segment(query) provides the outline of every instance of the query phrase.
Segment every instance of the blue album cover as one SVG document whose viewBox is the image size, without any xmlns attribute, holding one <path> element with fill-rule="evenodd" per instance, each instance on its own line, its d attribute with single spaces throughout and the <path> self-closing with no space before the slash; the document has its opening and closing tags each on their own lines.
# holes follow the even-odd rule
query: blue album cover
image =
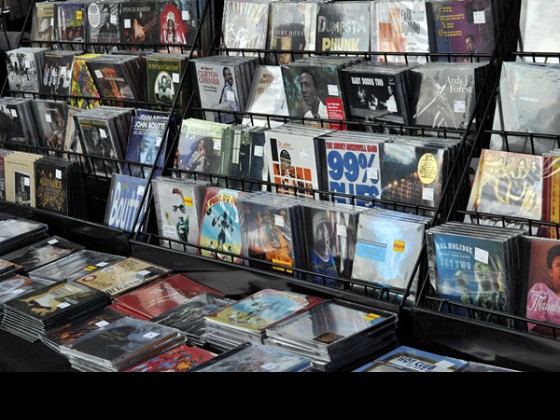
<svg viewBox="0 0 560 420">
<path fill-rule="evenodd" d="M 128 163 L 124 165 L 124 174 L 140 178 L 149 178 L 153 168 L 155 177 L 160 175 L 163 170 L 166 148 L 165 133 L 166 121 L 158 119 L 148 119 L 141 117 L 135 116 L 132 120 L 131 132 L 127 148 L 125 159 L 129 162 L 137 162 L 143 165 L 135 165 Z M 159 160 L 155 163 L 159 153 Z M 148 165 L 155 165 L 154 167 Z"/>
<path fill-rule="evenodd" d="M 108 199 L 104 222 L 106 225 L 128 232 L 137 231 L 144 217 L 147 201 L 143 199 L 148 185 L 148 180 L 127 175 L 121 174 L 113 174 L 112 177 L 111 187 Z M 136 226 L 134 228 L 134 223 L 137 218 Z"/>
<path fill-rule="evenodd" d="M 437 294 L 442 298 L 495 311 L 509 312 L 512 308 L 510 285 L 506 269 L 504 247 L 499 239 L 481 238 L 461 236 L 452 233 L 430 232 L 432 254 L 430 258 L 430 264 L 436 269 L 431 271 L 435 276 Z M 492 317 L 491 314 L 476 312 L 474 318 L 485 317 Z M 466 309 L 457 309 L 458 314 L 466 316 Z"/>
<path fill-rule="evenodd" d="M 240 218 L 242 213 L 239 208 L 238 197 L 244 193 L 235 190 L 225 189 L 217 187 L 207 187 L 202 207 L 201 218 L 199 245 L 208 248 L 215 249 L 217 252 L 201 249 L 201 255 L 238 264 L 242 264 L 243 260 L 240 258 L 220 253 L 220 251 L 224 251 L 237 255 L 242 255 L 243 251 L 241 225 Z"/>
</svg>

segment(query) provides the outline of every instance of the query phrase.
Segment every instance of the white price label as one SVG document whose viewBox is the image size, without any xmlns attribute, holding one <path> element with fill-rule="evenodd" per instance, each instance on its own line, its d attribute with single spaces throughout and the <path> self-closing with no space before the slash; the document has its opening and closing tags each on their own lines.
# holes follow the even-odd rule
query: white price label
<svg viewBox="0 0 560 420">
<path fill-rule="evenodd" d="M 55 178 L 58 179 L 62 179 L 62 171 L 58 169 L 56 169 L 55 172 Z"/>
<path fill-rule="evenodd" d="M 141 185 L 139 185 L 137 189 L 137 195 L 143 196 L 145 192 L 145 186 Z"/>
<path fill-rule="evenodd" d="M 24 186 L 30 186 L 30 178 L 26 177 L 24 179 Z"/>
<path fill-rule="evenodd" d="M 213 145 L 213 149 L 216 150 L 220 151 L 221 149 L 221 140 L 215 140 Z"/>
<path fill-rule="evenodd" d="M 111 15 L 110 18 L 110 23 L 114 25 L 117 25 L 118 23 L 118 17 L 115 15 Z"/>
<path fill-rule="evenodd" d="M 105 321 L 100 321 L 95 324 L 95 325 L 101 328 L 106 326 L 109 325 L 109 322 Z"/>
<path fill-rule="evenodd" d="M 26 290 L 22 289 L 16 289 L 12 291 L 11 294 L 18 295 L 24 292 Z"/>
<path fill-rule="evenodd" d="M 18 117 L 17 115 L 17 111 L 15 109 L 11 109 L 10 111 L 11 115 L 13 118 L 17 118 Z"/>
<path fill-rule="evenodd" d="M 422 193 L 422 199 L 425 200 L 429 201 L 433 201 L 434 197 L 434 189 L 432 188 L 428 188 L 424 187 Z"/>
<path fill-rule="evenodd" d="M 138 271 L 137 276 L 144 277 L 150 274 L 151 272 L 148 270 L 143 270 L 139 272 Z"/>
<path fill-rule="evenodd" d="M 106 133 L 105 129 L 100 128 L 99 131 L 100 137 L 102 138 L 106 138 L 108 137 L 107 135 L 107 131 Z"/>
<path fill-rule="evenodd" d="M 59 242 L 58 241 L 57 239 L 53 239 L 51 240 L 50 241 L 49 239 L 48 244 L 53 245 Z"/>
<path fill-rule="evenodd" d="M 345 225 L 337 224 L 336 226 L 337 236 L 346 237 L 347 237 L 347 228 Z"/>
<path fill-rule="evenodd" d="M 443 360 L 436 363 L 435 364 L 435 369 L 431 371 L 434 372 L 441 372 L 448 371 L 454 366 L 456 366 L 454 364 L 448 361 Z"/>
<path fill-rule="evenodd" d="M 50 25 L 51 27 L 54 26 L 54 18 L 51 18 L 50 21 Z"/>
<path fill-rule="evenodd" d="M 52 118 L 50 114 L 48 113 L 46 114 L 45 115 L 45 120 L 49 123 L 51 123 L 52 122 Z"/>
<path fill-rule="evenodd" d="M 235 101 L 235 96 L 233 91 L 226 91 L 226 100 L 229 101 Z"/>
<path fill-rule="evenodd" d="M 339 96 L 338 86 L 336 85 L 330 85 L 330 84 L 326 87 L 328 87 L 328 92 L 329 96 Z"/>
<path fill-rule="evenodd" d="M 264 364 L 260 367 L 264 370 L 269 371 L 273 371 L 278 368 L 278 365 L 272 362 L 269 362 Z"/>
<path fill-rule="evenodd" d="M 475 252 L 474 256 L 475 260 L 481 262 L 485 264 L 488 264 L 488 262 L 489 255 L 488 251 L 475 247 Z"/>
<path fill-rule="evenodd" d="M 264 147 L 259 145 L 254 147 L 254 155 L 257 157 L 262 157 L 264 154 Z"/>
<path fill-rule="evenodd" d="M 62 67 L 60 70 L 61 75 L 65 75 L 64 76 L 67 74 L 67 70 L 66 67 Z"/>
<path fill-rule="evenodd" d="M 300 159 L 308 161 L 309 157 L 308 153 L 306 149 L 300 149 L 299 153 Z"/>
<path fill-rule="evenodd" d="M 162 137 L 158 137 L 156 140 L 156 147 L 160 147 L 163 140 L 163 138 Z"/>
<path fill-rule="evenodd" d="M 124 27 L 128 29 L 131 28 L 132 24 L 131 26 L 131 20 L 129 19 L 124 19 Z"/>
<path fill-rule="evenodd" d="M 284 227 L 285 225 L 284 218 L 280 215 L 275 214 L 274 216 L 275 218 L 275 225 L 280 227 Z"/>
<path fill-rule="evenodd" d="M 180 77 L 178 73 L 173 73 L 172 76 L 173 83 L 180 83 Z"/>
<path fill-rule="evenodd" d="M 190 20 L 190 15 L 189 11 L 182 11 L 182 19 L 183 21 L 187 21 Z"/>
<path fill-rule="evenodd" d="M 96 76 L 98 79 L 102 79 L 103 77 L 103 75 L 101 71 L 100 70 L 96 70 L 94 71 Z"/>
<path fill-rule="evenodd" d="M 109 264 L 106 262 L 101 262 L 97 264 L 96 265 L 96 266 L 101 268 L 106 266 Z"/>
<path fill-rule="evenodd" d="M 367 175 L 368 179 L 378 180 L 378 169 L 376 168 L 367 168 Z"/>
<path fill-rule="evenodd" d="M 466 110 L 466 106 L 465 101 L 461 100 L 457 100 L 455 101 L 454 102 L 454 112 L 457 113 L 464 113 Z"/>
<path fill-rule="evenodd" d="M 484 24 L 486 23 L 485 16 L 485 12 L 483 11 L 474 11 L 473 14 L 473 20 L 475 24 Z"/>
<path fill-rule="evenodd" d="M 159 336 L 159 333 L 153 332 L 149 332 L 143 335 L 144 339 L 145 338 L 151 339 L 156 337 Z"/>
<path fill-rule="evenodd" d="M 57 305 L 57 307 L 61 309 L 67 308 L 67 307 L 71 306 L 70 304 L 66 302 L 63 302 Z"/>
</svg>

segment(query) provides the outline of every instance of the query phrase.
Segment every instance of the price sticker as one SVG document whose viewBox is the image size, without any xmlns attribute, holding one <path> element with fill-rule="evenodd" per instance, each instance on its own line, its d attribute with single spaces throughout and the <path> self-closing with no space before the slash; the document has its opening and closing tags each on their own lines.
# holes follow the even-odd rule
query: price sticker
<svg viewBox="0 0 560 420">
<path fill-rule="evenodd" d="M 379 178 L 378 175 L 378 169 L 376 168 L 367 168 L 367 171 L 366 169 L 368 179 L 371 179 L 376 180 Z"/>
<path fill-rule="evenodd" d="M 65 75 L 64 76 L 67 74 L 67 70 L 66 67 L 63 67 L 60 69 L 61 75 Z"/>
<path fill-rule="evenodd" d="M 30 186 L 30 178 L 26 177 L 24 179 L 24 186 Z"/>
<path fill-rule="evenodd" d="M 300 149 L 299 153 L 300 159 L 305 160 L 309 160 L 309 155 L 306 149 Z"/>
<path fill-rule="evenodd" d="M 256 145 L 254 149 L 254 155 L 257 157 L 262 157 L 264 154 L 264 147 L 259 145 Z"/>
<path fill-rule="evenodd" d="M 339 92 L 338 87 L 337 85 L 330 85 L 330 84 L 327 86 L 328 90 L 328 94 L 331 96 L 339 96 Z"/>
<path fill-rule="evenodd" d="M 422 193 L 422 199 L 428 201 L 433 201 L 434 197 L 434 189 L 432 188 L 428 188 L 424 187 Z"/>
<path fill-rule="evenodd" d="M 180 83 L 180 77 L 178 73 L 173 73 L 172 76 L 173 83 Z"/>
<path fill-rule="evenodd" d="M 62 171 L 58 169 L 56 169 L 55 172 L 55 178 L 58 179 L 62 179 Z"/>
<path fill-rule="evenodd" d="M 100 128 L 99 131 L 100 137 L 103 138 L 107 138 L 108 136 L 106 131 L 105 130 L 105 129 Z"/>
<path fill-rule="evenodd" d="M 101 268 L 106 266 L 109 264 L 106 262 L 101 262 L 97 264 L 96 265 L 96 266 Z"/>
<path fill-rule="evenodd" d="M 182 11 L 181 16 L 182 14 L 182 20 L 185 21 L 191 20 L 190 19 L 190 15 L 189 11 Z"/>
<path fill-rule="evenodd" d="M 58 241 L 57 239 L 53 239 L 51 240 L 50 241 L 49 239 L 48 244 L 53 245 L 59 242 Z"/>
<path fill-rule="evenodd" d="M 109 322 L 105 321 L 100 321 L 95 324 L 95 325 L 101 328 L 106 326 L 109 325 Z"/>
<path fill-rule="evenodd" d="M 110 23 L 116 25 L 118 24 L 118 17 L 115 15 L 111 15 L 110 18 Z"/>
<path fill-rule="evenodd" d="M 466 109 L 465 101 L 461 100 L 457 100 L 455 101 L 454 102 L 454 112 L 457 113 L 463 113 L 467 110 Z"/>
<path fill-rule="evenodd" d="M 483 11 L 474 11 L 473 14 L 473 20 L 475 24 L 485 24 L 486 22 L 485 16 L 485 12 Z"/>
<path fill-rule="evenodd" d="M 95 266 L 88 266 L 84 268 L 84 271 L 90 272 L 96 270 L 97 267 Z"/>
<path fill-rule="evenodd" d="M 235 96 L 233 91 L 226 91 L 226 100 L 229 101 L 235 101 Z"/>
<path fill-rule="evenodd" d="M 54 26 L 54 18 L 51 18 L 50 21 L 50 25 L 51 27 Z"/>
<path fill-rule="evenodd" d="M 124 27 L 127 29 L 131 28 L 132 24 L 131 26 L 131 20 L 129 19 L 124 19 Z"/>
<path fill-rule="evenodd" d="M 264 370 L 269 371 L 273 371 L 278 368 L 278 366 L 277 364 L 272 362 L 269 362 L 264 364 L 260 367 Z"/>
<path fill-rule="evenodd" d="M 376 319 L 380 318 L 380 315 L 374 313 L 370 313 L 366 315 L 363 318 L 369 321 L 372 321 Z"/>
<path fill-rule="evenodd" d="M 137 195 L 143 196 L 145 192 L 145 186 L 141 185 L 139 187 L 138 185 L 137 191 Z"/>
<path fill-rule="evenodd" d="M 63 302 L 57 305 L 57 307 L 61 309 L 67 308 L 67 307 L 71 306 L 70 304 L 66 302 Z"/>
<path fill-rule="evenodd" d="M 76 19 L 81 20 L 83 19 L 83 11 L 79 10 L 77 11 L 76 12 Z"/>
<path fill-rule="evenodd" d="M 138 271 L 137 276 L 144 277 L 152 273 L 148 270 L 143 270 L 139 272 Z"/>
<path fill-rule="evenodd" d="M 336 226 L 337 236 L 346 237 L 347 237 L 347 228 L 345 225 L 337 224 Z"/>
<path fill-rule="evenodd" d="M 221 150 L 221 140 L 218 140 L 214 141 L 213 149 L 219 151 Z"/>
<path fill-rule="evenodd" d="M 158 334 L 160 333 L 153 332 L 149 332 L 143 335 L 144 338 L 152 339 L 160 335 Z"/>
<path fill-rule="evenodd" d="M 14 109 L 10 109 L 11 116 L 14 118 L 18 118 L 17 111 Z"/>
<path fill-rule="evenodd" d="M 485 264 L 488 264 L 488 262 L 489 255 L 488 251 L 475 247 L 475 252 L 474 256 L 475 260 L 481 262 Z"/>
<path fill-rule="evenodd" d="M 100 70 L 96 70 L 94 71 L 96 76 L 98 79 L 102 79 L 103 77 L 103 75 L 101 71 Z"/>
<path fill-rule="evenodd" d="M 24 292 L 26 290 L 22 289 L 16 289 L 12 291 L 11 294 L 16 295 L 18 295 Z"/>
<path fill-rule="evenodd" d="M 431 371 L 434 372 L 439 372 L 448 371 L 454 366 L 456 366 L 454 364 L 448 361 L 443 360 L 434 364 L 435 367 L 436 368 Z"/>
<path fill-rule="evenodd" d="M 46 114 L 45 115 L 45 120 L 49 123 L 51 123 L 52 122 L 52 118 L 50 114 L 48 113 Z"/>
<path fill-rule="evenodd" d="M 280 215 L 275 214 L 274 216 L 275 218 L 275 222 L 276 226 L 283 227 L 285 226 L 284 218 Z"/>
</svg>

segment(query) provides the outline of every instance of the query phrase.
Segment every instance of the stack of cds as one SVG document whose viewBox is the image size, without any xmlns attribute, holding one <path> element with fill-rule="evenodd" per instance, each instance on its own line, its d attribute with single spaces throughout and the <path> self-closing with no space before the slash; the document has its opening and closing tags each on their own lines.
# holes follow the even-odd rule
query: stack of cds
<svg viewBox="0 0 560 420">
<path fill-rule="evenodd" d="M 396 314 L 377 310 L 373 311 L 365 306 L 338 300 L 324 302 L 267 330 L 266 342 L 312 359 L 314 367 L 319 370 L 332 371 L 350 365 L 363 358 L 392 348 L 398 343 L 395 332 L 397 321 Z"/>
<path fill-rule="evenodd" d="M 46 224 L 20 219 L 8 219 L 0 221 L 0 254 L 5 254 L 46 237 L 48 227 Z"/>
<path fill-rule="evenodd" d="M 150 320 L 155 317 L 167 312 L 205 292 L 220 293 L 215 290 L 198 283 L 183 275 L 178 273 L 126 293 L 115 298 L 112 308 L 119 311 L 125 315 L 144 320 Z"/>
<path fill-rule="evenodd" d="M 305 357 L 276 348 L 255 343 L 245 343 L 233 349 L 218 356 L 198 367 L 192 369 L 192 371 L 201 372 L 301 372 L 308 371 L 311 367 L 311 360 Z"/>
<path fill-rule="evenodd" d="M 100 372 L 111 372 L 122 371 L 169 350 L 176 346 L 184 343 L 184 337 L 175 329 L 149 322 L 125 317 L 85 335 L 76 340 L 65 351 L 73 368 L 81 371 Z"/>
<path fill-rule="evenodd" d="M 358 368 L 354 372 L 446 372 L 453 372 L 464 369 L 467 365 L 466 361 L 436 354 L 405 346 L 401 346 L 370 362 L 369 362 Z"/>
<path fill-rule="evenodd" d="M 76 283 L 58 282 L 53 284 L 45 286 L 4 303 L 4 315 L 0 327 L 13 334 L 32 342 L 39 340 L 41 335 L 50 330 L 86 313 L 96 311 L 106 306 L 109 302 L 109 298 L 106 294 Z"/>
<path fill-rule="evenodd" d="M 286 291 L 281 291 L 270 289 L 265 289 L 243 299 L 236 303 L 206 317 L 207 331 L 208 336 L 207 341 L 220 350 L 227 350 L 247 342 L 262 342 L 266 329 L 301 312 L 309 309 L 322 302 L 322 298 Z"/>
<path fill-rule="evenodd" d="M 69 241 L 58 236 L 52 236 L 18 249 L 10 253 L 2 255 L 0 258 L 23 266 L 23 272 L 27 273 L 35 269 L 64 257 L 72 253 L 83 249 L 83 246 Z"/>
<path fill-rule="evenodd" d="M 8 301 L 24 294 L 46 286 L 49 283 L 41 281 L 33 280 L 29 278 L 12 272 L 11 277 L 0 280 L 0 319 L 3 315 L 4 309 L 3 304 Z"/>
<path fill-rule="evenodd" d="M 204 317 L 227 307 L 235 303 L 235 300 L 230 299 L 211 293 L 203 293 L 196 296 L 168 311 L 158 316 L 151 319 L 151 321 L 163 325 L 175 328 L 181 331 L 185 336 L 188 344 L 199 346 L 204 346 L 207 342 L 207 332 L 206 323 Z"/>
<path fill-rule="evenodd" d="M 191 347 L 186 345 L 181 345 L 154 357 L 126 370 L 126 372 L 186 372 L 201 364 L 206 362 L 216 356 L 215 354 L 206 350 L 195 347 Z"/>
<path fill-rule="evenodd" d="M 68 353 L 64 351 L 77 339 L 89 333 L 99 329 L 124 317 L 124 315 L 107 307 L 98 311 L 86 314 L 48 331 L 40 337 L 41 341 L 50 348 L 64 355 Z"/>
<path fill-rule="evenodd" d="M 104 267 L 112 264 L 124 259 L 124 257 L 90 250 L 81 250 L 29 272 L 29 277 L 36 280 L 42 280 L 50 282 L 60 281 L 64 280 L 69 281 L 73 281 L 79 278 L 92 273 Z"/>
</svg>

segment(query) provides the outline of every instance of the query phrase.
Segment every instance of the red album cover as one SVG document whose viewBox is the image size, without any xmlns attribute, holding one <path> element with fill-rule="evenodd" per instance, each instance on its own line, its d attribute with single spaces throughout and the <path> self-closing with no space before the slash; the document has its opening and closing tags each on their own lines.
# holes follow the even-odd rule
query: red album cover
<svg viewBox="0 0 560 420">
<path fill-rule="evenodd" d="M 213 353 L 196 347 L 191 347 L 186 345 L 181 345 L 159 355 L 124 371 L 125 372 L 185 372 L 217 356 Z"/>
<path fill-rule="evenodd" d="M 113 308 L 122 312 L 124 310 L 129 315 L 139 319 L 149 320 L 156 316 L 168 311 L 198 295 L 207 292 L 223 296 L 223 294 L 213 289 L 203 285 L 181 274 L 175 274 L 168 277 L 122 295 L 117 298 Z"/>
</svg>

